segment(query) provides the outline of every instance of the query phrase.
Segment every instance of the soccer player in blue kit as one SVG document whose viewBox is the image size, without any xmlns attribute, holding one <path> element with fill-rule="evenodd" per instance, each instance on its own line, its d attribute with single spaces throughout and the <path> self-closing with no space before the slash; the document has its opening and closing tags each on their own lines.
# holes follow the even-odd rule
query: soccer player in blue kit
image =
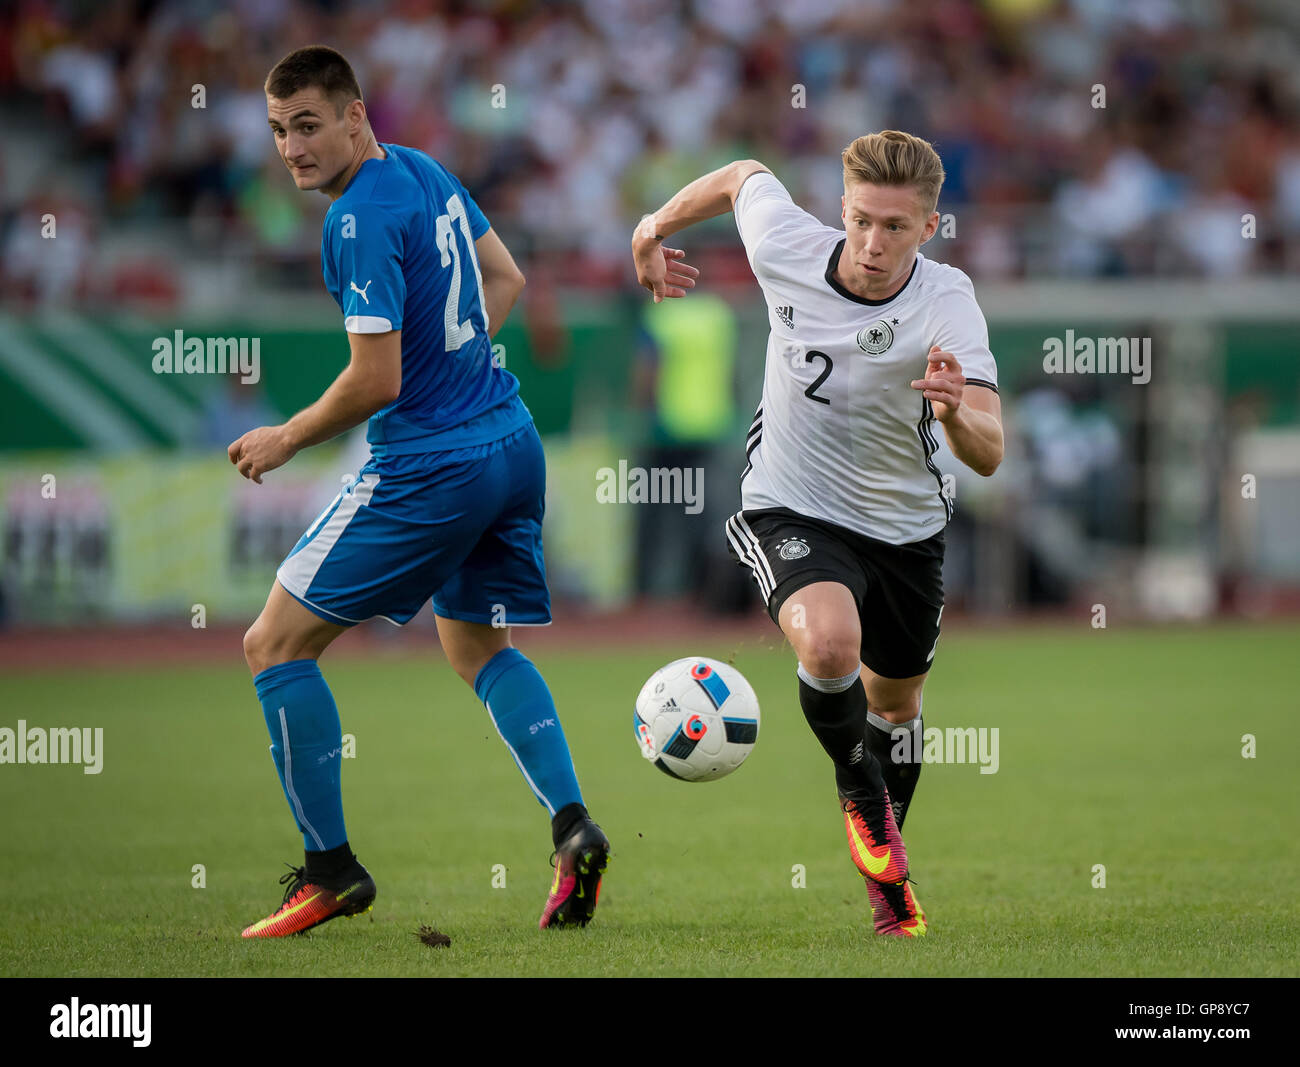
<svg viewBox="0 0 1300 1067">
<path fill-rule="evenodd" d="M 266 605 L 244 638 L 244 650 L 271 737 L 271 753 L 305 846 L 305 863 L 280 879 L 287 887 L 281 908 L 243 931 L 244 938 L 287 936 L 372 907 L 376 885 L 349 847 L 339 785 L 342 738 L 339 714 L 316 660 L 347 628 L 376 615 L 404 625 L 432 598 L 439 638 L 450 664 L 482 700 L 531 790 L 551 816 L 556 874 L 538 926 L 585 925 L 593 915 L 610 844 L 584 807 L 570 754 L 548 687 L 531 662 L 511 645 L 509 625 L 542 625 L 551 621 L 541 539 L 546 474 L 542 446 L 514 376 L 493 361 L 490 335 L 503 323 L 525 280 L 463 184 L 439 163 L 416 149 L 376 142 L 351 65 L 334 49 L 314 45 L 292 52 L 276 65 L 265 82 L 269 121 L 280 155 L 300 190 L 319 190 L 333 201 L 323 224 L 322 265 L 326 287 L 342 308 L 352 359 L 319 399 L 281 425 L 256 428 L 229 445 L 229 458 L 241 475 L 256 482 L 298 453 L 367 420 L 371 459 L 312 524 L 279 568 Z"/>
</svg>

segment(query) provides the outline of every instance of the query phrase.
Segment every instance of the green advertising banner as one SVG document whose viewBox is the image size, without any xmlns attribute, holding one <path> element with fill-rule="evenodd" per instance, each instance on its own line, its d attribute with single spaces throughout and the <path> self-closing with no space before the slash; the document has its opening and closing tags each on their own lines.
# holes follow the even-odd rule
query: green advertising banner
<svg viewBox="0 0 1300 1067">
<path fill-rule="evenodd" d="M 243 480 L 220 456 L 198 456 L 159 451 L 99 459 L 76 453 L 36 453 L 0 461 L 0 622 L 11 624 L 92 624 L 96 622 L 193 619 L 199 611 L 207 622 L 251 621 L 263 604 L 279 563 L 301 535 L 366 460 L 365 443 L 312 449 L 266 477 L 262 486 Z M 633 518 L 628 507 L 609 507 L 597 500 L 596 470 L 618 463 L 618 447 L 602 435 L 547 440 L 548 492 L 545 540 L 549 578 L 554 592 L 604 608 L 617 604 L 629 591 Z"/>
</svg>

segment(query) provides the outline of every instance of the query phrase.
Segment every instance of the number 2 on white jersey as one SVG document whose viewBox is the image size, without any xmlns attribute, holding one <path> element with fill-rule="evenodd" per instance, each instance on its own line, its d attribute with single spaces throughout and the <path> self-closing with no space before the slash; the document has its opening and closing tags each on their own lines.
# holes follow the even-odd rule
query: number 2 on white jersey
<svg viewBox="0 0 1300 1067">
<path fill-rule="evenodd" d="M 436 218 L 436 240 L 441 256 L 442 267 L 452 266 L 453 270 L 444 315 L 445 351 L 457 351 L 475 335 L 472 317 L 462 322 L 458 318 L 461 282 L 461 259 L 458 245 L 454 237 L 452 220 L 456 219 L 464 236 L 470 262 L 474 270 L 484 329 L 487 333 L 486 308 L 481 272 L 479 267 L 467 214 L 458 194 L 454 194 L 447 202 L 448 212 Z"/>
</svg>

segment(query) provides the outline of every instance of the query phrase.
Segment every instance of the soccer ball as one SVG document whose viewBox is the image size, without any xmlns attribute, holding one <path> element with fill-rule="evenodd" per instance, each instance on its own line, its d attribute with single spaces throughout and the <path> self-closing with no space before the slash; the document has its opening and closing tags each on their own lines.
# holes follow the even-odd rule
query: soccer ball
<svg viewBox="0 0 1300 1067">
<path fill-rule="evenodd" d="M 634 721 L 637 742 L 644 757 L 669 776 L 686 781 L 708 781 L 720 778 L 736 770 L 751 752 L 758 735 L 760 712 L 755 692 L 741 673 L 731 666 L 706 657 L 690 657 L 674 661 L 656 671 L 643 686 L 635 702 Z"/>
</svg>

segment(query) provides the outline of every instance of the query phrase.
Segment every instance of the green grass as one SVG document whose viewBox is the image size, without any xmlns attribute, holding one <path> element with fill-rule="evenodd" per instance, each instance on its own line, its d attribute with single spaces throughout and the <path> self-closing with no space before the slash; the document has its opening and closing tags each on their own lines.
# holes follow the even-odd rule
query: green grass
<svg viewBox="0 0 1300 1067">
<path fill-rule="evenodd" d="M 538 932 L 535 925 L 550 881 L 548 824 L 475 698 L 439 659 L 327 659 L 325 669 L 357 751 L 343 768 L 350 839 L 381 888 L 374 912 L 286 941 L 243 943 L 238 931 L 279 904 L 282 860 L 301 861 L 300 843 L 275 776 L 261 714 L 246 675 L 232 669 L 80 670 L 12 675 L 0 681 L 0 726 L 104 726 L 104 773 L 92 777 L 75 766 L 0 766 L 1 974 L 29 976 L 566 975 L 1213 976 L 1298 975 L 1297 710 L 1294 624 L 1154 630 L 1020 629 L 980 632 L 970 625 L 946 632 L 926 695 L 927 725 L 999 727 L 1000 771 L 983 776 L 974 765 L 927 765 L 907 825 L 908 853 L 933 932 L 916 944 L 872 937 L 864 889 L 848 855 L 828 764 L 797 707 L 792 654 L 773 645 L 534 655 L 557 699 L 588 803 L 616 846 L 596 921 L 585 931 Z M 763 701 L 762 737 L 745 767 L 726 780 L 697 786 L 673 781 L 643 762 L 632 736 L 630 703 L 642 681 L 663 661 L 694 651 L 734 658 Z M 450 935 L 450 949 L 427 949 L 414 935 L 423 922 Z M 1257 758 L 1241 757 L 1243 733 L 1257 737 Z M 493 864 L 507 867 L 507 888 L 491 888 Z M 193 864 L 206 865 L 206 889 L 191 888 Z M 805 865 L 807 889 L 791 888 L 793 864 Z M 1092 888 L 1093 864 L 1106 865 L 1106 888 Z"/>
</svg>

